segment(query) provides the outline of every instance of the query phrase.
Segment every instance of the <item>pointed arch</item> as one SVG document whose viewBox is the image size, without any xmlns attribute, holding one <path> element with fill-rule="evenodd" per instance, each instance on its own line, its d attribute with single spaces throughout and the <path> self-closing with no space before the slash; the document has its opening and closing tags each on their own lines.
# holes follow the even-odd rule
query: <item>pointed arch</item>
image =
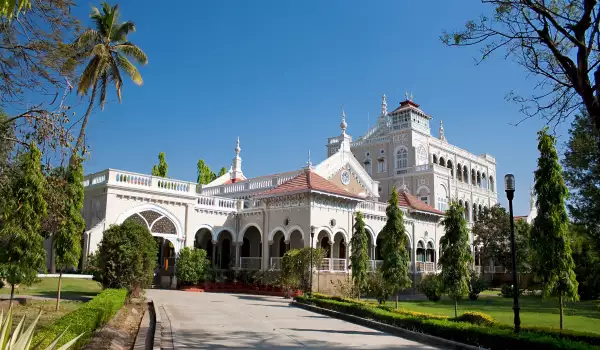
<svg viewBox="0 0 600 350">
<path fill-rule="evenodd" d="M 296 225 L 295 225 L 291 227 L 286 231 L 284 231 L 284 236 L 286 241 L 289 241 L 292 233 L 297 230 L 297 232 L 298 230 L 301 234 L 304 242 L 306 238 L 304 231 L 300 226 Z"/>
<path fill-rule="evenodd" d="M 283 233 L 285 238 L 285 234 L 286 230 L 282 227 L 278 226 L 271 230 L 268 235 L 268 242 L 272 242 L 274 238 L 274 235 L 279 231 Z"/>
<path fill-rule="evenodd" d="M 261 241 L 263 240 L 263 233 L 261 227 L 256 223 L 247 223 L 240 231 L 238 235 L 237 242 L 239 243 L 243 243 L 243 241 L 244 235 L 247 229 L 251 227 L 255 227 L 258 231 L 260 233 Z"/>
</svg>

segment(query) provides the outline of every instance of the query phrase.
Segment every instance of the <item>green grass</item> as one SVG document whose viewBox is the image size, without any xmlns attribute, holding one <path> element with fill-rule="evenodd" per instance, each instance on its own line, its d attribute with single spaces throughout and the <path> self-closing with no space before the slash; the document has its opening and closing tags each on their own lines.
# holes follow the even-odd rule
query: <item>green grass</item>
<svg viewBox="0 0 600 350">
<path fill-rule="evenodd" d="M 52 323 L 56 320 L 84 305 L 82 302 L 68 301 L 61 301 L 59 311 L 55 311 L 55 300 L 28 300 L 25 304 L 13 303 L 13 326 L 16 326 L 21 320 L 24 315 L 25 317 L 24 325 L 28 326 L 37 316 L 41 309 L 42 310 L 42 314 L 35 329 L 43 327 Z M 4 315 L 6 316 L 10 305 L 8 301 L 4 301 L 0 303 L 0 310 L 4 311 Z"/>
<path fill-rule="evenodd" d="M 543 300 L 538 296 L 523 296 L 519 298 L 521 325 L 526 326 L 559 328 L 559 313 L 557 300 Z M 497 292 L 488 291 L 482 293 L 477 301 L 472 301 L 468 299 L 459 301 L 458 308 L 459 314 L 469 311 L 483 312 L 491 316 L 497 321 L 504 324 L 512 325 L 514 317 L 512 308 L 513 302 L 512 298 L 499 297 Z M 600 320 L 600 301 L 588 301 L 586 302 L 567 302 L 564 311 L 564 329 L 600 334 L 600 328 L 598 324 Z M 444 298 L 438 302 L 424 301 L 405 301 L 399 302 L 399 308 L 411 311 L 421 312 L 452 317 L 454 316 L 454 301 Z M 388 301 L 387 305 L 394 306 L 394 301 Z"/>
<path fill-rule="evenodd" d="M 93 297 L 102 291 L 101 285 L 97 282 L 92 280 L 71 278 L 63 278 L 61 288 L 61 297 Z M 56 298 L 58 282 L 58 278 L 42 278 L 40 281 L 30 286 L 20 285 L 15 291 L 15 295 L 32 295 Z M 10 285 L 7 285 L 0 290 L 0 294 L 10 294 Z"/>
</svg>

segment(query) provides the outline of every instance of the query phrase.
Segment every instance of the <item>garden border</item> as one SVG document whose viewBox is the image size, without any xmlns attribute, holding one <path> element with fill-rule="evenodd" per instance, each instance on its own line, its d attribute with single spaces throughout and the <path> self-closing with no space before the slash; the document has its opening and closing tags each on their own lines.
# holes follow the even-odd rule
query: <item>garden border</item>
<svg viewBox="0 0 600 350">
<path fill-rule="evenodd" d="M 294 300 L 289 304 L 310 311 L 336 318 L 370 328 L 375 329 L 411 340 L 435 346 L 444 346 L 445 348 L 456 349 L 479 350 L 485 350 L 483 348 L 454 341 L 427 334 L 411 331 L 403 328 L 397 327 L 376 321 L 323 308 L 316 306 L 298 302 Z"/>
</svg>

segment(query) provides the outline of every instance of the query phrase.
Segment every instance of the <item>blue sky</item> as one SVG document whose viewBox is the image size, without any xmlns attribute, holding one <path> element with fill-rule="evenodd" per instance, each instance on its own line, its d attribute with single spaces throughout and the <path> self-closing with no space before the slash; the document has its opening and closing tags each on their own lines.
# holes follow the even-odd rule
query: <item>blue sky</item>
<svg viewBox="0 0 600 350">
<path fill-rule="evenodd" d="M 536 82 L 515 63 L 498 55 L 478 66 L 474 64 L 478 48 L 446 48 L 439 39 L 443 30 L 457 28 L 490 8 L 469 0 L 439 1 L 355 1 L 341 0 L 319 1 L 193 1 L 173 11 L 166 11 L 164 6 L 152 6 L 146 1 L 121 1 L 122 19 L 136 22 L 137 31 L 129 37 L 148 54 L 149 64 L 141 69 L 145 85 L 138 87 L 129 82 L 123 87 L 123 102 L 119 105 L 113 93 L 103 113 L 96 109 L 89 122 L 87 140 L 91 147 L 91 156 L 85 165 L 87 174 L 110 167 L 149 174 L 159 152 L 166 152 L 170 178 L 195 181 L 197 160 L 203 158 L 212 168 L 228 167 L 234 154 L 235 140 L 240 136 L 244 174 L 250 177 L 296 169 L 305 165 L 307 152 L 311 150 L 313 163 L 326 158 L 326 137 L 339 135 L 340 106 L 344 106 L 351 136 L 358 137 L 366 131 L 369 113 L 373 123 L 380 110 L 381 94 L 387 94 L 389 109 L 395 108 L 409 89 L 424 111 L 434 117 L 432 131 L 436 136 L 439 119 L 443 120 L 448 141 L 475 154 L 488 153 L 497 158 L 497 179 L 511 171 L 516 177 L 515 215 L 527 215 L 529 202 L 528 194 L 537 160 L 536 133 L 544 122 L 531 119 L 517 127 L 509 125 L 523 119 L 518 106 L 504 99 L 511 90 L 527 93 Z M 89 4 L 81 3 L 76 13 L 88 23 Z M 562 148 L 569 125 L 565 125 L 557 130 Z M 75 108 L 81 116 L 85 111 L 84 100 Z M 505 192 L 500 192 L 499 199 L 506 206 Z"/>
</svg>

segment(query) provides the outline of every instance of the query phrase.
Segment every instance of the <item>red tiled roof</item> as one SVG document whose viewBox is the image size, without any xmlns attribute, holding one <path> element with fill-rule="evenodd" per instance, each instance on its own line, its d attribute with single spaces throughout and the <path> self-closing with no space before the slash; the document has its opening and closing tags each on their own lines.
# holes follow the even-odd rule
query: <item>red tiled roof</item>
<svg viewBox="0 0 600 350">
<path fill-rule="evenodd" d="M 515 216 L 514 219 L 517 220 L 526 220 L 528 216 Z"/>
<path fill-rule="evenodd" d="M 237 178 L 235 179 L 231 179 L 227 180 L 224 184 L 230 184 L 235 183 L 240 181 L 244 181 L 247 179 L 241 178 Z"/>
<path fill-rule="evenodd" d="M 401 102 L 399 107 L 398 107 L 390 113 L 392 114 L 397 111 L 405 108 L 408 106 L 412 106 L 416 108 L 419 108 L 419 105 L 414 102 L 410 100 L 406 100 Z"/>
<path fill-rule="evenodd" d="M 432 213 L 441 215 L 445 214 L 443 212 L 438 210 L 424 202 L 412 195 L 407 191 L 400 190 L 398 194 L 399 200 L 399 205 L 403 207 L 408 207 L 420 211 Z"/>
<path fill-rule="evenodd" d="M 309 169 L 306 170 L 300 173 L 300 174 L 272 189 L 259 194 L 259 196 L 268 196 L 282 194 L 292 192 L 298 192 L 310 190 L 328 193 L 355 198 L 363 198 L 348 191 L 325 179 Z"/>
</svg>

